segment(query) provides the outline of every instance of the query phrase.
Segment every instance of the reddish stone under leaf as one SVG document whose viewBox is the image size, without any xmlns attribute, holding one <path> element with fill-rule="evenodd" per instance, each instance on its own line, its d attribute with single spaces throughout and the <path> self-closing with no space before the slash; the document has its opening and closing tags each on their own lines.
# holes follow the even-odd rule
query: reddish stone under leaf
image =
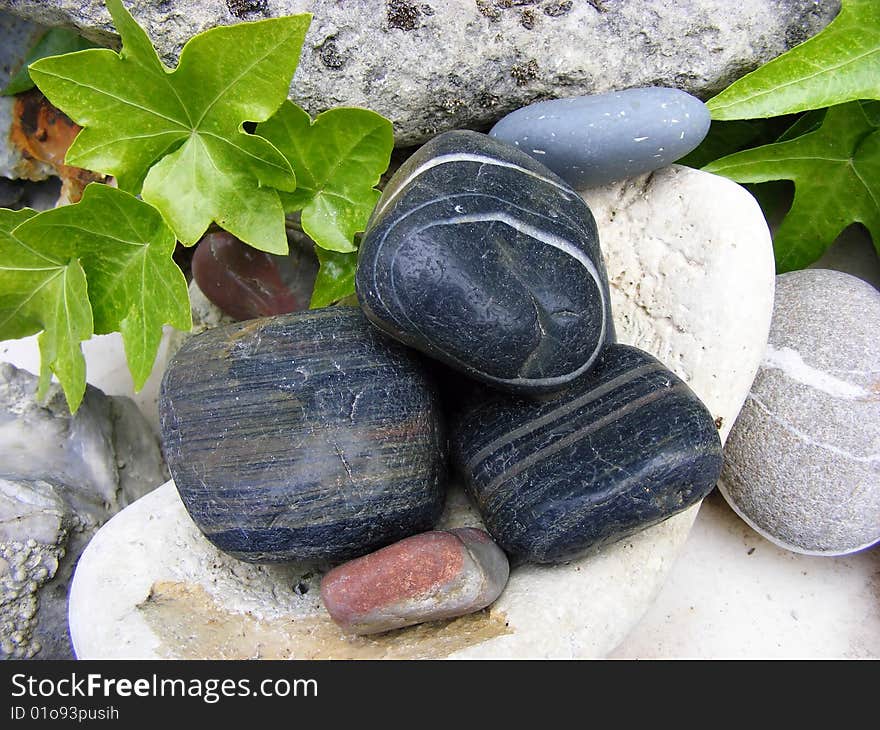
<svg viewBox="0 0 880 730">
<path fill-rule="evenodd" d="M 192 260 L 192 272 L 197 284 L 207 298 L 228 315 L 239 320 L 244 320 L 293 312 L 309 308 L 308 294 L 295 294 L 284 278 L 277 260 L 268 254 L 254 249 L 227 232 L 207 233 L 198 245 Z"/>
</svg>

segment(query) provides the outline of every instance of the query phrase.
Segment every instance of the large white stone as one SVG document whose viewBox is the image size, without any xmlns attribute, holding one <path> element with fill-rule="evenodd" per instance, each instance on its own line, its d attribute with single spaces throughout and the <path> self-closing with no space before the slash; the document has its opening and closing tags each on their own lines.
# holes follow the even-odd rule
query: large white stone
<svg viewBox="0 0 880 730">
<path fill-rule="evenodd" d="M 583 193 L 597 221 L 611 289 L 611 302 L 619 341 L 649 351 L 690 385 L 716 418 L 723 441 L 744 402 L 761 360 L 768 336 L 773 305 L 775 267 L 769 230 L 755 199 L 743 188 L 727 179 L 674 164 L 659 171 Z"/>
<path fill-rule="evenodd" d="M 200 535 L 170 482 L 114 517 L 94 538 L 80 560 L 71 593 L 70 627 L 79 658 L 498 657 L 592 657 L 605 655 L 621 641 L 655 599 L 696 517 L 696 507 L 596 554 L 559 566 L 522 566 L 513 570 L 506 591 L 488 610 L 450 621 L 427 624 L 373 637 L 345 638 L 319 605 L 320 570 L 314 566 L 253 566 L 223 555 Z M 774 278 L 770 236 L 758 205 L 742 188 L 724 179 L 685 168 L 675 167 L 585 193 L 596 216 L 611 283 L 619 339 L 652 352 L 692 386 L 719 421 L 724 437 L 745 399 L 762 356 L 771 318 Z M 460 490 L 452 490 L 441 527 L 480 523 Z"/>
</svg>

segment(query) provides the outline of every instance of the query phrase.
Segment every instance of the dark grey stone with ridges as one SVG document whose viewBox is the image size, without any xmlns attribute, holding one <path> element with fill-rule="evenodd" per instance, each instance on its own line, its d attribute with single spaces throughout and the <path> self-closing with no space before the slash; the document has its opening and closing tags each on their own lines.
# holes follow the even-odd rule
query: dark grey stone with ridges
<svg viewBox="0 0 880 730">
<path fill-rule="evenodd" d="M 591 549 L 597 549 L 661 521 L 699 501 L 712 490 L 722 467 L 721 443 L 711 414 L 689 387 L 650 355 L 630 346 L 614 345 L 607 347 L 593 371 L 565 391 L 541 400 L 527 400 L 501 394 L 488 394 L 461 417 L 452 430 L 453 459 L 461 472 L 487 527 L 498 543 L 515 559 L 542 563 L 563 561 Z"/>
<path fill-rule="evenodd" d="M 514 145 L 552 170 L 574 187 L 582 189 L 646 173 L 675 162 L 697 147 L 706 135 L 711 121 L 709 111 L 699 99 L 678 89 L 650 87 L 594 95 L 544 101 L 516 110 L 499 121 L 489 133 L 493 137 Z"/>
<path fill-rule="evenodd" d="M 163 379 L 160 402 L 162 437 L 167 461 L 183 501 L 198 527 L 217 547 L 239 558 L 253 562 L 350 559 L 433 526 L 442 508 L 445 480 L 444 443 L 434 387 L 415 356 L 373 329 L 356 308 L 336 307 L 238 323 L 209 331 L 188 340 L 174 358 Z"/>
<path fill-rule="evenodd" d="M 450 132 L 433 139 L 406 162 L 389 182 L 369 224 L 360 249 L 356 286 L 360 303 L 372 322 L 395 338 L 471 376 L 504 389 L 519 391 L 556 390 L 588 370 L 605 342 L 614 341 L 607 280 L 594 218 L 582 198 L 556 175 L 515 148 L 474 132 Z"/>
</svg>

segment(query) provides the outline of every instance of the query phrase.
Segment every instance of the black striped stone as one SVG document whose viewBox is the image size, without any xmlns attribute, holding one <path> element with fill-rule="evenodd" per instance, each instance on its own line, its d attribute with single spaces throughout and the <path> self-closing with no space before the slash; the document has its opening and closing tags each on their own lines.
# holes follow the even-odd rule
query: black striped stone
<svg viewBox="0 0 880 730">
<path fill-rule="evenodd" d="M 563 392 L 536 402 L 498 393 L 488 394 L 461 416 L 451 432 L 453 459 L 460 470 L 490 533 L 511 556 L 521 561 L 558 562 L 611 543 L 665 519 L 699 501 L 712 490 L 722 467 L 721 443 L 711 414 L 690 388 L 652 356 L 631 346 L 613 345 L 604 350 L 593 371 Z"/>
<path fill-rule="evenodd" d="M 444 133 L 425 145 L 400 168 L 386 187 L 361 243 L 356 282 L 359 301 L 370 320 L 393 337 L 482 381 L 513 391 L 546 391 L 560 388 L 591 368 L 603 344 L 614 340 L 607 281 L 594 218 L 582 198 L 551 171 L 517 149 L 473 131 Z"/>
<path fill-rule="evenodd" d="M 335 307 L 255 320 L 214 329 L 189 339 L 177 353 L 163 378 L 160 400 L 161 432 L 167 462 L 186 508 L 206 537 L 220 549 L 246 561 L 346 560 L 432 527 L 442 508 L 445 479 L 444 443 L 433 386 L 415 355 L 375 330 L 356 308 Z"/>
</svg>

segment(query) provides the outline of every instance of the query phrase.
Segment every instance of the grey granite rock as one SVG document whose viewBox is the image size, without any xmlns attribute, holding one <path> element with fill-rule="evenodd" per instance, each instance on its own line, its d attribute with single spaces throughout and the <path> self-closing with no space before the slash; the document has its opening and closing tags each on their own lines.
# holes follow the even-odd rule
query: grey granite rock
<svg viewBox="0 0 880 730">
<path fill-rule="evenodd" d="M 857 551 L 880 540 L 880 338 L 880 293 L 868 284 L 847 274 L 828 270 L 810 269 L 777 276 L 775 307 L 766 355 L 745 405 L 737 419 L 726 446 L 721 489 L 731 506 L 755 529 L 775 543 L 794 551 L 809 554 L 836 555 Z"/>
<path fill-rule="evenodd" d="M 0 477 L 0 610 L 0 658 L 71 658 L 71 653 L 67 619 L 67 600 L 68 586 L 78 557 L 99 526 L 112 515 L 106 506 L 96 501 L 87 502 L 64 486 L 40 480 L 13 480 Z"/>
<path fill-rule="evenodd" d="M 5 363 L 0 364 L 0 608 L 0 657 L 35 658 L 71 658 L 67 618 L 67 589 L 78 557 L 98 527 L 119 510 L 162 483 L 168 477 L 155 436 L 135 404 L 127 398 L 108 396 L 89 386 L 79 412 L 71 417 L 59 386 L 53 384 L 45 404 L 35 401 L 36 377 Z"/>
<path fill-rule="evenodd" d="M 694 96 L 676 89 L 650 87 L 539 102 L 513 112 L 502 119 L 491 129 L 490 136 L 514 145 L 552 170 L 575 188 L 583 189 L 649 172 L 671 164 L 696 148 L 708 132 L 711 120 L 707 107 Z"/>
<path fill-rule="evenodd" d="M 189 36 L 218 24 L 310 11 L 314 16 L 291 95 L 313 114 L 335 105 L 366 106 L 392 119 L 398 144 L 415 144 L 445 130 L 464 127 L 485 128 L 509 111 L 538 100 L 652 85 L 679 88 L 705 98 L 737 78 L 821 30 L 839 10 L 839 0 L 598 0 L 516 0 L 366 0 L 356 3 L 333 0 L 276 0 L 244 3 L 227 0 L 125 0 L 135 17 L 144 25 L 166 61 L 172 62 Z M 111 24 L 102 0 L 0 0 L 0 7 L 45 24 L 76 25 L 95 40 L 110 41 Z"/>
</svg>

